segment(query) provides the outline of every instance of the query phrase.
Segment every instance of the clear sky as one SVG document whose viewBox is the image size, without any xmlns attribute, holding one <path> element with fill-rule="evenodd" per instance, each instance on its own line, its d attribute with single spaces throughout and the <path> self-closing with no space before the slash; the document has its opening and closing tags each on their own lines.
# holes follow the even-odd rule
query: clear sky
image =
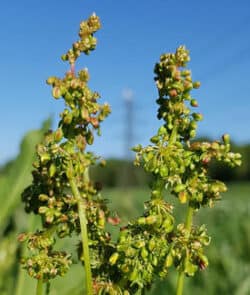
<svg viewBox="0 0 250 295">
<path fill-rule="evenodd" d="M 63 108 L 62 102 L 54 101 L 50 94 L 51 88 L 45 84 L 46 78 L 53 75 L 62 76 L 67 70 L 66 64 L 60 61 L 60 57 L 76 39 L 80 21 L 88 17 L 92 12 L 96 12 L 101 18 L 103 26 L 101 31 L 97 33 L 98 41 L 97 49 L 89 56 L 80 58 L 78 68 L 88 66 L 91 77 L 90 86 L 102 95 L 102 102 L 108 101 L 112 108 L 112 114 L 103 125 L 103 136 L 96 141 L 93 150 L 105 157 L 113 156 L 120 157 L 125 154 L 124 134 L 126 128 L 124 98 L 128 93 L 133 93 L 133 129 L 134 133 L 133 144 L 139 143 L 146 144 L 159 125 L 156 119 L 156 103 L 157 93 L 153 79 L 153 66 L 163 52 L 173 51 L 182 43 L 192 52 L 190 66 L 195 80 L 200 80 L 203 86 L 193 94 L 199 101 L 199 110 L 204 116 L 204 120 L 200 125 L 199 134 L 218 137 L 227 131 L 237 143 L 250 143 L 250 0 L 212 0 L 208 1 L 188 0 L 171 1 L 165 0 L 80 0 L 53 0 L 2 0 L 0 7 L 0 36 L 1 40 L 0 51 L 0 84 L 1 88 L 0 97 L 1 106 L 0 127 L 1 140 L 0 145 L 0 165 L 18 153 L 19 144 L 22 137 L 28 130 L 38 128 L 44 119 L 52 114 L 55 124 L 58 119 L 58 114 Z"/>
</svg>

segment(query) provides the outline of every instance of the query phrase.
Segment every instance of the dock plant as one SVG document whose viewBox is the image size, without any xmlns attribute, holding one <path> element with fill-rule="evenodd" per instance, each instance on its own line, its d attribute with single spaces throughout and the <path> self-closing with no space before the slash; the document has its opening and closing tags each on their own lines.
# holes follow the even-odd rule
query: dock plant
<svg viewBox="0 0 250 295">
<path fill-rule="evenodd" d="M 31 255 L 22 259 L 22 263 L 29 275 L 37 279 L 37 295 L 42 294 L 43 284 L 58 276 L 63 276 L 68 270 L 72 263 L 71 254 L 64 251 L 53 250 L 58 239 L 62 239 L 75 233 L 81 237 L 81 241 L 78 246 L 79 258 L 84 263 L 86 282 L 85 287 L 87 294 L 93 294 L 92 274 L 98 273 L 102 265 L 102 258 L 106 249 L 102 244 L 109 244 L 110 236 L 105 230 L 105 222 L 110 213 L 106 206 L 106 202 L 99 193 L 100 185 L 91 182 L 89 178 L 89 167 L 100 161 L 94 154 L 86 150 L 87 146 L 92 145 L 94 141 L 94 133 L 100 133 L 100 124 L 110 112 L 109 104 L 99 104 L 98 100 L 100 96 L 96 91 L 92 91 L 88 86 L 89 74 L 87 69 L 83 69 L 76 72 L 75 67 L 76 62 L 82 53 L 87 55 L 95 49 L 97 41 L 94 35 L 101 25 L 98 17 L 94 14 L 87 20 L 80 23 L 79 38 L 61 59 L 69 63 L 69 69 L 63 78 L 53 77 L 48 78 L 47 82 L 52 88 L 52 94 L 55 99 L 63 99 L 66 107 L 60 115 L 60 120 L 57 129 L 46 134 L 43 142 L 37 146 L 37 159 L 34 164 L 33 183 L 22 193 L 22 199 L 25 204 L 25 209 L 28 213 L 32 212 L 41 216 L 42 228 L 34 233 L 21 234 L 18 239 L 27 242 Z"/>
<path fill-rule="evenodd" d="M 55 99 L 64 99 L 65 107 L 61 115 L 57 130 L 47 132 L 42 143 L 37 146 L 37 158 L 34 164 L 33 183 L 24 190 L 22 197 L 27 212 L 40 215 L 43 226 L 34 233 L 24 233 L 19 235 L 19 240 L 27 242 L 30 255 L 22 258 L 21 263 L 31 277 L 37 280 L 36 295 L 43 295 L 43 286 L 54 278 L 66 274 L 72 263 L 72 254 L 64 250 L 58 250 L 57 241 L 75 235 L 81 239 L 77 248 L 79 261 L 83 264 L 85 271 L 84 294 L 90 295 L 95 294 L 125 295 L 145 294 L 157 278 L 165 279 L 172 268 L 176 268 L 178 275 L 176 295 L 183 295 L 184 276 L 194 276 L 197 271 L 206 269 L 209 262 L 204 249 L 211 243 L 205 225 L 195 225 L 192 217 L 204 207 L 213 207 L 227 189 L 225 183 L 209 178 L 208 167 L 214 161 L 220 161 L 232 167 L 240 165 L 241 155 L 231 151 L 229 134 L 224 134 L 221 140 L 211 142 L 195 140 L 197 124 L 203 118 L 201 114 L 192 110 L 199 104 L 191 95 L 192 90 L 200 87 L 200 82 L 192 80 L 191 71 L 186 68 L 190 58 L 187 49 L 182 45 L 173 53 L 163 54 L 155 67 L 155 80 L 158 91 L 158 118 L 162 123 L 157 132 L 150 140 L 151 144 L 145 147 L 138 145 L 132 149 L 136 152 L 135 165 L 143 167 L 145 171 L 153 176 L 150 199 L 145 204 L 144 212 L 121 228 L 118 237 L 112 236 L 107 230 L 106 223 L 119 224 L 119 217 L 112 213 L 100 192 L 101 186 L 90 179 L 89 174 L 90 167 L 103 161 L 86 149 L 94 143 L 94 133 L 100 134 L 100 125 L 110 112 L 109 106 L 98 102 L 99 94 L 88 87 L 89 74 L 87 68 L 76 72 L 75 65 L 82 52 L 87 55 L 96 47 L 97 42 L 94 34 L 101 26 L 98 17 L 94 14 L 80 24 L 79 38 L 61 59 L 69 64 L 69 69 L 63 78 L 51 77 L 46 81 L 52 88 L 52 94 Z M 177 198 L 186 216 L 182 223 L 177 224 L 174 212 L 173 197 Z"/>
<path fill-rule="evenodd" d="M 143 167 L 145 171 L 152 174 L 154 178 L 151 188 L 151 198 L 145 205 L 144 215 L 129 225 L 133 234 L 131 239 L 136 240 L 140 237 L 144 245 L 141 250 L 142 257 L 147 251 L 147 259 L 133 260 L 134 265 L 131 269 L 136 269 L 139 286 L 144 287 L 151 283 L 152 277 L 157 276 L 164 277 L 169 273 L 169 268 L 173 266 L 177 269 L 178 275 L 176 295 L 183 294 L 184 276 L 193 276 L 197 271 L 205 269 L 208 265 L 208 259 L 205 253 L 205 248 L 210 244 L 210 238 L 207 233 L 206 226 L 193 224 L 193 216 L 204 207 L 213 207 L 221 198 L 221 194 L 228 189 L 223 182 L 211 178 L 208 174 L 209 165 L 214 161 L 218 161 L 233 167 L 241 165 L 241 154 L 231 152 L 229 134 L 224 134 L 220 140 L 211 142 L 195 140 L 197 127 L 197 123 L 203 119 L 203 115 L 192 110 L 198 106 L 197 100 L 191 96 L 191 91 L 200 87 L 200 82 L 193 80 L 187 65 L 190 59 L 189 52 L 184 46 L 180 46 L 175 53 L 169 53 L 161 55 L 160 60 L 155 66 L 155 79 L 158 92 L 158 97 L 156 101 L 159 107 L 157 117 L 164 122 L 155 135 L 150 139 L 151 144 L 145 147 L 139 145 L 134 148 L 136 155 L 135 164 Z M 185 213 L 186 217 L 182 223 L 176 224 L 170 195 L 177 198 Z"/>
</svg>

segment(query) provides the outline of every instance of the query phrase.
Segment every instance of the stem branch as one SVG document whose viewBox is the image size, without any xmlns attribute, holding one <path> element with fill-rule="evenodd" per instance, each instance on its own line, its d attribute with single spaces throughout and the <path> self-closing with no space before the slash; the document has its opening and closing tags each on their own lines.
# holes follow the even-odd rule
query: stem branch
<svg viewBox="0 0 250 295">
<path fill-rule="evenodd" d="M 43 281 L 44 280 L 40 279 L 38 280 L 37 280 L 36 295 L 42 295 L 43 293 Z"/>
<path fill-rule="evenodd" d="M 69 182 L 74 196 L 75 196 L 78 202 L 78 211 L 80 222 L 81 232 L 81 236 L 83 248 L 84 265 L 85 269 L 86 283 L 87 295 L 93 295 L 92 280 L 89 249 L 88 242 L 87 221 L 85 207 L 85 203 L 81 196 L 75 181 L 72 177 Z M 85 181 L 89 180 L 88 174 L 88 170 L 87 167 L 84 175 Z"/>
<path fill-rule="evenodd" d="M 183 294 L 184 278 L 185 274 L 183 268 L 183 270 L 179 272 L 178 276 L 177 283 L 176 295 L 181 295 Z M 194 209 L 190 206 L 188 206 L 188 209 L 186 219 L 185 226 L 189 234 L 191 234 L 190 233 L 192 226 L 193 215 Z M 186 263 L 186 259 L 185 257 L 184 266 L 185 268 Z"/>
<path fill-rule="evenodd" d="M 169 139 L 169 145 L 172 144 L 176 142 L 177 132 L 178 129 L 177 126 L 174 126 Z"/>
</svg>

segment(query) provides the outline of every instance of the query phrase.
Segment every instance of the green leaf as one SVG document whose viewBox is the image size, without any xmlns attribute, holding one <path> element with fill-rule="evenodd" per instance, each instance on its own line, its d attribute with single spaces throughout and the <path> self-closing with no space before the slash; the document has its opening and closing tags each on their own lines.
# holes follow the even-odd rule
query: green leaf
<svg viewBox="0 0 250 295">
<path fill-rule="evenodd" d="M 13 213 L 13 210 L 20 204 L 21 200 L 20 196 L 25 187 L 31 182 L 31 176 L 32 164 L 34 160 L 35 154 L 35 145 L 41 141 L 43 137 L 44 132 L 47 130 L 51 123 L 51 119 L 44 122 L 41 130 L 36 130 L 28 132 L 24 137 L 21 143 L 19 155 L 17 157 L 9 166 L 7 172 L 0 179 L 0 201 L 2 205 L 0 208 L 0 232 L 4 229 L 6 221 Z"/>
</svg>

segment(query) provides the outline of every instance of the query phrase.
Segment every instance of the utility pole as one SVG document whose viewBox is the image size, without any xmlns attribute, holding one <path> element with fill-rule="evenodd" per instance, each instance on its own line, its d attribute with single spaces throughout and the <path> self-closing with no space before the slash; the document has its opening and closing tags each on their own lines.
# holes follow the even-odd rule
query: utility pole
<svg viewBox="0 0 250 295">
<path fill-rule="evenodd" d="M 125 111 L 124 118 L 124 156 L 125 160 L 124 167 L 124 175 L 123 180 L 125 187 L 127 187 L 132 184 L 131 183 L 132 178 L 131 180 L 132 175 L 131 174 L 131 170 L 132 154 L 131 150 L 133 143 L 133 98 L 134 94 L 131 88 L 126 88 L 122 90 L 122 95 L 124 102 L 125 105 L 124 110 Z"/>
<path fill-rule="evenodd" d="M 124 134 L 124 153 L 125 159 L 130 160 L 132 159 L 132 155 L 131 150 L 133 143 L 133 117 L 133 98 L 134 94 L 132 90 L 132 89 L 127 88 L 122 91 L 122 95 L 124 100 L 125 106 L 125 124 L 124 129 L 125 127 Z"/>
<path fill-rule="evenodd" d="M 132 153 L 131 149 L 133 144 L 133 137 L 134 125 L 133 102 L 134 93 L 132 89 L 126 88 L 122 90 L 122 95 L 124 102 L 125 107 L 124 108 L 125 112 L 124 117 L 124 159 L 125 157 L 124 167 L 122 173 L 123 186 L 124 192 L 126 197 L 124 198 L 123 205 L 123 209 L 129 213 L 134 212 L 135 208 L 134 209 L 131 192 L 129 188 L 133 182 Z"/>
</svg>

